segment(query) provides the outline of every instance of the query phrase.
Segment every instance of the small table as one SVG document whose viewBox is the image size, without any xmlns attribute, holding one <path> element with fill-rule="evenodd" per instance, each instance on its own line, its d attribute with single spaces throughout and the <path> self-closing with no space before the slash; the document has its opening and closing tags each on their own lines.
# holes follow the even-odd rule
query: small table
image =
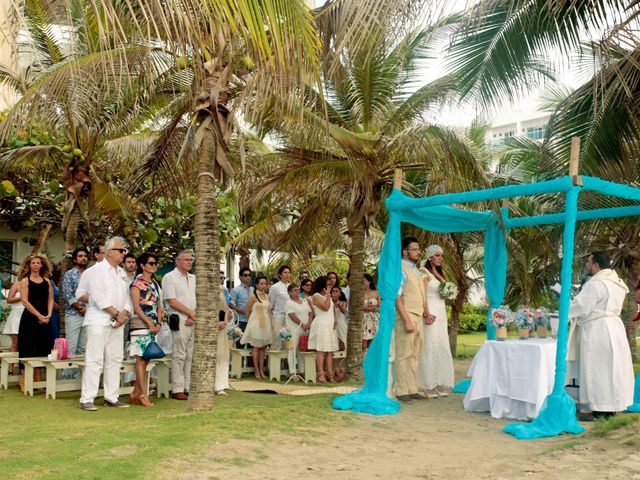
<svg viewBox="0 0 640 480">
<path fill-rule="evenodd" d="M 230 376 L 239 379 L 241 378 L 243 373 L 254 373 L 254 367 L 246 366 L 243 365 L 244 361 L 243 360 L 251 357 L 252 353 L 252 349 L 239 349 L 234 348 L 230 349 L 231 361 L 231 371 Z"/>
<path fill-rule="evenodd" d="M 289 372 L 288 368 L 283 369 L 281 364 L 282 360 L 287 360 L 288 356 L 288 350 L 273 350 L 269 349 L 266 353 L 267 353 L 269 375 L 269 379 L 272 380 L 280 381 L 282 374 L 288 374 Z"/>
<path fill-rule="evenodd" d="M 546 398 L 553 388 L 555 372 L 556 340 L 552 339 L 529 339 L 527 340 L 486 341 L 475 357 L 468 371 L 468 376 L 472 378 L 471 384 L 464 398 L 464 410 L 469 411 L 487 411 L 495 418 L 507 418 L 523 420 L 530 420 L 536 418 Z"/>
<path fill-rule="evenodd" d="M 15 364 L 14 369 L 17 369 L 18 360 L 19 352 L 0 352 L 0 388 L 7 389 L 11 383 L 17 384 L 19 382 L 20 376 L 19 374 L 15 374 L 9 375 L 9 367 L 11 364 Z"/>
</svg>

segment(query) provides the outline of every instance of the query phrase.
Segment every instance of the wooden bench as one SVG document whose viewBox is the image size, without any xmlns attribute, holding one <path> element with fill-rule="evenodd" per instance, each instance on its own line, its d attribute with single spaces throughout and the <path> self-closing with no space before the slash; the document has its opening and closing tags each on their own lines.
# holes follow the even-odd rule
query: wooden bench
<svg viewBox="0 0 640 480">
<path fill-rule="evenodd" d="M 156 393 L 158 398 L 164 396 L 167 398 L 171 398 L 171 380 L 170 373 L 172 361 L 171 355 L 154 361 L 157 375 Z"/>
<path fill-rule="evenodd" d="M 288 375 L 289 371 L 288 368 L 282 368 L 282 360 L 288 360 L 288 350 L 272 350 L 270 349 L 266 351 L 267 357 L 268 366 L 269 374 L 269 380 L 275 380 L 280 381 L 282 374 Z"/>
<path fill-rule="evenodd" d="M 71 368 L 79 368 L 79 363 L 84 361 L 84 358 L 81 356 L 73 359 L 57 360 L 49 360 L 43 361 L 46 368 L 46 391 L 45 398 L 56 399 L 56 392 L 76 391 L 81 390 L 82 383 L 80 378 L 68 379 L 58 379 L 58 372 L 64 369 Z"/>
<path fill-rule="evenodd" d="M 247 373 L 252 373 L 255 371 L 253 367 L 248 366 L 244 361 L 251 357 L 252 349 L 239 349 L 233 348 L 230 350 L 231 358 L 231 365 L 230 376 L 239 379 L 241 378 L 242 374 Z"/>
<path fill-rule="evenodd" d="M 306 382 L 317 383 L 316 354 L 318 352 L 312 351 L 310 352 L 299 352 L 303 354 L 304 362 L 304 377 Z M 334 359 L 342 358 L 346 358 L 346 351 L 341 351 L 332 352 Z"/>
<path fill-rule="evenodd" d="M 9 368 L 11 364 L 15 364 L 14 371 L 17 367 L 18 361 L 18 352 L 2 352 L 0 355 L 0 388 L 7 389 L 10 384 L 18 384 L 21 375 L 17 374 L 9 375 Z"/>
<path fill-rule="evenodd" d="M 47 367 L 45 363 L 49 359 L 46 357 L 25 357 L 18 360 L 24 365 L 25 384 L 24 385 L 24 395 L 34 396 L 34 388 L 46 388 L 46 381 L 34 381 L 35 368 Z"/>
<path fill-rule="evenodd" d="M 124 360 L 120 368 L 120 372 L 121 376 L 125 373 L 135 373 L 135 360 Z M 147 392 L 149 388 L 150 372 L 157 364 L 157 360 L 151 360 L 147 365 L 145 372 L 145 380 Z M 133 391 L 133 387 L 129 385 L 121 385 L 119 388 L 119 395 L 129 395 Z M 81 378 L 84 374 L 84 370 L 86 365 L 84 361 L 82 362 L 78 362 L 81 372 Z M 103 389 L 98 389 L 97 397 L 103 396 Z"/>
</svg>

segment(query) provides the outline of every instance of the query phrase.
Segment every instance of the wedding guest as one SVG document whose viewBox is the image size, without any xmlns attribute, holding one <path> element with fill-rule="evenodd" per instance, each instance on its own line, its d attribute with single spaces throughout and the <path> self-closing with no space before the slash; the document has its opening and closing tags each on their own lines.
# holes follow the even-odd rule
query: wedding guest
<svg viewBox="0 0 640 480">
<path fill-rule="evenodd" d="M 287 287 L 290 298 L 286 305 L 287 316 L 286 321 L 287 328 L 291 332 L 294 348 L 289 350 L 288 355 L 288 361 L 290 376 L 304 371 L 304 358 L 301 352 L 293 353 L 297 351 L 300 335 L 305 331 L 310 329 L 312 317 L 312 308 L 308 301 L 300 298 L 300 289 L 296 284 L 291 284 Z"/>
<path fill-rule="evenodd" d="M 246 307 L 245 314 L 248 318 L 248 323 L 240 342 L 242 345 L 251 344 L 253 348 L 252 353 L 252 357 L 255 371 L 254 375 L 256 379 L 260 379 L 267 378 L 264 372 L 265 352 L 266 346 L 272 343 L 274 336 L 279 334 L 272 331 L 272 322 L 271 305 L 269 297 L 266 292 L 268 284 L 266 276 L 261 275 L 256 276 L 256 284 L 254 294 L 249 299 Z"/>
<path fill-rule="evenodd" d="M 334 304 L 334 312 L 336 323 L 336 332 L 338 340 L 338 344 L 339 350 L 343 351 L 346 350 L 348 329 L 347 316 L 347 303 L 344 294 L 338 286 L 334 286 L 331 291 L 331 297 Z M 334 369 L 337 381 L 341 381 L 345 376 L 345 372 L 343 366 L 343 359 L 339 359 L 335 362 Z"/>
<path fill-rule="evenodd" d="M 68 343 L 68 351 L 70 356 L 82 355 L 85 353 L 86 337 L 86 329 L 83 325 L 86 308 L 86 303 L 80 301 L 75 295 L 79 285 L 81 276 L 87 268 L 89 261 L 89 251 L 83 247 L 79 247 L 74 250 L 71 256 L 74 266 L 64 274 L 62 284 L 63 295 L 67 305 L 65 312 L 65 333 Z M 64 372 L 65 377 L 75 376 L 79 378 L 79 369 L 69 369 Z"/>
<path fill-rule="evenodd" d="M 222 310 L 219 311 L 219 315 L 216 357 L 216 369 L 214 385 L 214 391 L 216 395 L 227 396 L 226 389 L 230 388 L 229 381 L 229 347 L 226 332 L 226 328 L 231 320 L 232 316 L 230 309 L 226 302 L 226 297 L 223 292 L 220 292 L 220 299 Z"/>
<path fill-rule="evenodd" d="M 333 369 L 333 352 L 338 351 L 338 343 L 334 310 L 334 306 L 331 297 L 330 292 L 327 288 L 327 277 L 321 276 L 316 279 L 313 286 L 313 292 L 312 301 L 314 312 L 314 318 L 311 325 L 309 340 L 309 348 L 316 351 L 316 366 L 319 383 L 327 383 L 327 377 L 329 382 L 334 382 Z"/>
<path fill-rule="evenodd" d="M 448 395 L 445 389 L 452 387 L 454 382 L 454 374 L 453 361 L 449 343 L 447 314 L 445 300 L 440 294 L 439 285 L 446 280 L 442 266 L 444 259 L 443 249 L 437 245 L 430 245 L 426 251 L 426 260 L 424 265 L 425 273 L 426 305 L 429 313 L 435 317 L 434 322 L 424 325 L 424 344 L 418 367 L 417 380 L 419 388 L 425 393 L 428 398 L 444 397 Z"/>
<path fill-rule="evenodd" d="M 301 282 L 300 288 L 301 288 L 300 298 L 305 299 L 310 299 L 310 298 L 312 294 L 313 281 L 309 279 L 306 279 Z"/>
<path fill-rule="evenodd" d="M 327 291 L 330 292 L 333 287 L 336 286 L 340 287 L 340 283 L 338 274 L 335 272 L 332 271 L 328 272 L 326 276 L 327 282 Z"/>
<path fill-rule="evenodd" d="M 365 354 L 377 332 L 379 325 L 380 297 L 375 285 L 373 278 L 370 274 L 364 274 L 364 278 L 363 282 L 364 286 L 364 304 L 363 327 L 363 353 Z"/>
<path fill-rule="evenodd" d="M 60 294 L 60 290 L 57 285 L 60 281 L 61 277 L 61 269 L 54 266 L 50 279 L 53 290 L 54 301 L 53 310 L 50 323 L 51 323 L 51 335 L 53 343 L 56 339 L 60 337 L 59 315 L 60 309 L 60 303 L 59 298 Z"/>
<path fill-rule="evenodd" d="M 12 284 L 8 292 L 7 301 L 11 306 L 11 310 L 7 319 L 2 334 L 11 336 L 11 352 L 18 352 L 18 337 L 20 322 L 24 308 L 20 298 L 20 277 L 18 280 Z"/>
<path fill-rule="evenodd" d="M 246 328 L 247 322 L 247 318 L 245 315 L 245 311 L 248 300 L 254 291 L 254 287 L 251 286 L 251 269 L 244 267 L 240 269 L 239 275 L 241 283 L 232 289 L 231 296 L 230 308 L 238 314 L 238 325 L 243 332 Z M 236 346 L 237 348 L 239 345 L 239 340 Z"/>
<path fill-rule="evenodd" d="M 51 326 L 50 322 L 53 311 L 54 298 L 52 285 L 49 279 L 52 268 L 46 256 L 37 253 L 27 256 L 21 265 L 18 276 L 20 280 L 20 298 L 24 307 L 20 322 L 18 336 L 18 350 L 20 358 L 35 357 L 43 357 L 51 353 L 53 342 L 51 336 Z M 20 387 L 24 390 L 24 365 L 20 364 L 21 372 Z M 34 381 L 41 381 L 41 370 L 39 367 L 34 373 Z"/>
<path fill-rule="evenodd" d="M 164 311 L 162 307 L 160 287 L 155 277 L 158 265 L 158 256 L 145 252 L 136 259 L 139 273 L 130 285 L 131 300 L 134 312 L 130 324 L 130 336 L 129 355 L 136 357 L 134 388 L 130 396 L 131 404 L 137 404 L 147 408 L 154 405 L 149 399 L 145 384 L 146 372 L 149 361 L 143 357 L 145 351 L 149 344 L 155 340 L 155 336 L 160 330 L 164 316 Z"/>
<path fill-rule="evenodd" d="M 271 344 L 271 349 L 281 349 L 282 346 L 279 337 L 280 330 L 285 326 L 286 314 L 286 306 L 289 296 L 287 292 L 287 288 L 291 280 L 291 268 L 287 265 L 281 265 L 278 271 L 278 276 L 279 280 L 269 289 L 269 298 L 273 309 L 272 322 L 272 330 L 274 334 L 274 338 Z"/>
</svg>

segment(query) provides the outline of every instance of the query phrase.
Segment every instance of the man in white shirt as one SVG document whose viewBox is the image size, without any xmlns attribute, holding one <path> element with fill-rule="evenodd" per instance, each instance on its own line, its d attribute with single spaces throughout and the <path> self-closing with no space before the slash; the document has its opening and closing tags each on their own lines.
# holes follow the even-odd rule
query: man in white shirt
<svg viewBox="0 0 640 480">
<path fill-rule="evenodd" d="M 174 315 L 179 315 L 179 330 L 172 330 L 173 344 L 172 377 L 172 386 L 173 398 L 179 400 L 187 400 L 189 391 L 192 359 L 194 344 L 194 330 L 196 311 L 196 276 L 188 272 L 192 269 L 194 257 L 192 251 L 184 250 L 178 253 L 175 260 L 175 269 L 165 275 L 162 281 L 163 296 L 167 302 L 167 311 L 169 316 Z"/>
<path fill-rule="evenodd" d="M 272 322 L 274 341 L 271 346 L 272 349 L 281 349 L 281 342 L 279 338 L 279 332 L 285 325 L 287 310 L 286 306 L 289 299 L 288 286 L 291 280 L 291 270 L 289 266 L 284 265 L 279 268 L 278 273 L 279 281 L 270 287 L 269 292 L 270 301 L 272 308 Z"/>
<path fill-rule="evenodd" d="M 633 403 L 634 385 L 634 373 L 632 359 L 624 325 L 620 316 L 629 289 L 614 270 L 610 268 L 610 258 L 603 252 L 594 252 L 588 256 L 586 264 L 587 273 L 592 275 L 571 303 L 569 318 L 576 319 L 572 324 L 568 349 L 568 358 L 579 381 L 579 398 L 580 420 L 590 420 L 594 417 L 607 417 L 624 410 Z"/>
<path fill-rule="evenodd" d="M 123 358 L 123 326 L 131 315 L 132 307 L 126 273 L 119 265 L 127 251 L 124 240 L 119 237 L 112 237 L 105 244 L 105 259 L 86 270 L 83 274 L 76 294 L 77 298 L 89 298 L 84 320 L 87 340 L 85 355 L 85 370 L 83 375 L 80 408 L 89 411 L 97 410 L 94 401 L 98 391 L 100 376 L 103 372 L 104 400 L 105 407 L 127 408 L 129 405 L 119 401 L 120 370 Z"/>
</svg>

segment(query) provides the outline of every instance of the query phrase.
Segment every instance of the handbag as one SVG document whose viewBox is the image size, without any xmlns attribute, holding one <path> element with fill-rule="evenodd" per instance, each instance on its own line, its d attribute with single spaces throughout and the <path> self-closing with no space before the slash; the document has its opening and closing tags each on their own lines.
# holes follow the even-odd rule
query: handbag
<svg viewBox="0 0 640 480">
<path fill-rule="evenodd" d="M 169 326 L 170 330 L 175 331 L 179 331 L 180 325 L 180 318 L 178 314 L 173 313 L 169 315 Z"/>
<path fill-rule="evenodd" d="M 68 349 L 68 340 L 65 338 L 56 338 L 54 341 L 54 345 L 53 349 L 58 351 L 58 360 L 66 360 L 69 358 Z"/>
<path fill-rule="evenodd" d="M 167 323 L 162 323 L 161 327 L 160 332 L 156 334 L 156 342 L 160 348 L 164 351 L 165 354 L 171 354 L 173 350 L 173 340 L 170 328 Z"/>
<path fill-rule="evenodd" d="M 297 351 L 300 352 L 305 352 L 314 351 L 308 347 L 309 338 L 309 334 L 301 334 L 299 338 Z"/>
<path fill-rule="evenodd" d="M 150 360 L 159 359 L 165 357 L 165 353 L 156 342 L 157 341 L 153 341 L 148 344 L 143 353 L 143 358 L 146 360 Z"/>
</svg>

